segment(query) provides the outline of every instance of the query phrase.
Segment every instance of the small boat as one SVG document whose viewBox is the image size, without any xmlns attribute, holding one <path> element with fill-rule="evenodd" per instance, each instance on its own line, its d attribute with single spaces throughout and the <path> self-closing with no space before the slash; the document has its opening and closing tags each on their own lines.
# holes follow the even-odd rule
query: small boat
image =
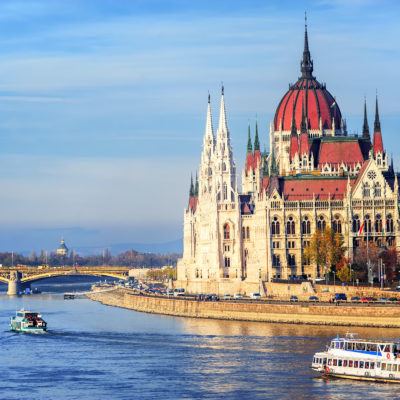
<svg viewBox="0 0 400 400">
<path fill-rule="evenodd" d="M 355 338 L 355 334 L 348 334 L 343 338 L 338 337 L 332 340 L 326 351 L 315 353 L 313 359 L 311 368 L 325 376 L 358 380 L 364 380 L 380 382 L 396 383 L 400 383 L 400 342 L 392 341 L 364 339 Z"/>
<path fill-rule="evenodd" d="M 39 333 L 47 331 L 47 324 L 42 318 L 41 314 L 37 312 L 29 311 L 22 309 L 18 311 L 17 310 L 16 315 L 11 317 L 10 326 L 11 330 L 18 332 L 33 333 Z"/>
</svg>

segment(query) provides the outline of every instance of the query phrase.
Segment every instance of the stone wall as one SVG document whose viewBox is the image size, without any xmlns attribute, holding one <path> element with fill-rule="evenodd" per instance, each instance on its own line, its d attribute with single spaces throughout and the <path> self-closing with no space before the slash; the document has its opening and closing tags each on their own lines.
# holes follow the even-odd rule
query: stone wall
<svg viewBox="0 0 400 400">
<path fill-rule="evenodd" d="M 138 311 L 186 317 L 265 322 L 322 325 L 378 327 L 400 327 L 400 306 L 357 306 L 305 304 L 282 304 L 227 302 L 206 302 L 175 298 L 155 297 L 136 295 L 127 290 L 119 289 L 114 292 L 108 293 L 95 293 L 87 296 L 104 304 L 122 307 Z"/>
</svg>

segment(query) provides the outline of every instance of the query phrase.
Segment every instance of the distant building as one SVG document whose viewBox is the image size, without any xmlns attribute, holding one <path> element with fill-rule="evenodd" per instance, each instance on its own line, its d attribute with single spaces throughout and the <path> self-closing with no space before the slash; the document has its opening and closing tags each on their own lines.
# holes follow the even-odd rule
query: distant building
<svg viewBox="0 0 400 400">
<path fill-rule="evenodd" d="M 57 250 L 57 255 L 59 255 L 64 256 L 68 254 L 68 249 L 65 244 L 64 238 L 62 238 L 59 246 Z"/>
</svg>

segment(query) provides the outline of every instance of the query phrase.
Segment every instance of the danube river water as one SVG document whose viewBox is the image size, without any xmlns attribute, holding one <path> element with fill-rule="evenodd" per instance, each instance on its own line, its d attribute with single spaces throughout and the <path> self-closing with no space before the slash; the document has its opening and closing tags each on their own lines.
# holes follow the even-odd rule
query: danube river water
<svg viewBox="0 0 400 400">
<path fill-rule="evenodd" d="M 332 336 L 345 333 L 345 328 L 318 327 L 192 319 L 147 314 L 103 305 L 87 299 L 62 300 L 63 283 L 45 285 L 42 294 L 11 298 L 0 292 L 0 399 L 96 399 L 292 399 L 317 399 L 321 400 L 346 399 L 389 399 L 400 398 L 400 386 L 394 385 L 317 378 L 310 366 L 313 353 L 324 348 Z M 49 327 L 49 332 L 41 335 L 19 334 L 8 331 L 9 318 L 20 307 L 41 311 Z M 388 337 L 400 336 L 397 329 L 356 329 L 361 336 Z M 86 284 L 80 283 L 77 288 L 82 289 Z M 65 290 L 71 290 L 71 282 Z"/>
</svg>

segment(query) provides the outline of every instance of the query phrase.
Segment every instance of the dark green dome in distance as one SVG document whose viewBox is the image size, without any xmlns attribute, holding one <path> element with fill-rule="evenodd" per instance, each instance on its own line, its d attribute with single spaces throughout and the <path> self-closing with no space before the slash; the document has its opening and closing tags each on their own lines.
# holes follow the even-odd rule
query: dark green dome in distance
<svg viewBox="0 0 400 400">
<path fill-rule="evenodd" d="M 66 255 L 68 253 L 68 249 L 66 245 L 65 244 L 64 238 L 62 238 L 59 246 L 57 250 L 57 254 L 60 255 Z"/>
</svg>

